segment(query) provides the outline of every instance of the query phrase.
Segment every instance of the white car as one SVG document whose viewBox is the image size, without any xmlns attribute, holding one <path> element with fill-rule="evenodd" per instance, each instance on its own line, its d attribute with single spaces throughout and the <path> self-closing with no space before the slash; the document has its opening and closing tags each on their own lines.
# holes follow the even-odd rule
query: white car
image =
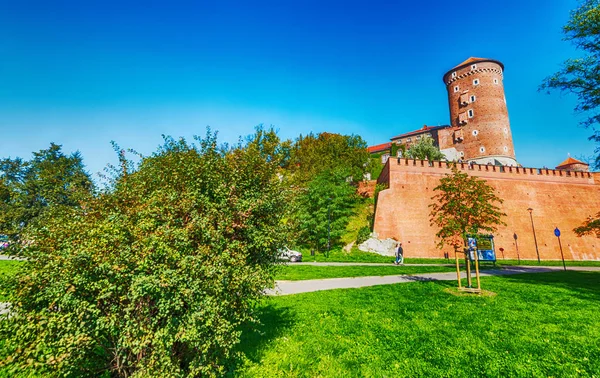
<svg viewBox="0 0 600 378">
<path fill-rule="evenodd" d="M 283 260 L 287 260 L 291 262 L 301 262 L 302 260 L 302 253 L 298 252 L 299 251 L 292 250 L 287 247 L 285 247 L 279 250 L 279 252 L 280 258 Z"/>
</svg>

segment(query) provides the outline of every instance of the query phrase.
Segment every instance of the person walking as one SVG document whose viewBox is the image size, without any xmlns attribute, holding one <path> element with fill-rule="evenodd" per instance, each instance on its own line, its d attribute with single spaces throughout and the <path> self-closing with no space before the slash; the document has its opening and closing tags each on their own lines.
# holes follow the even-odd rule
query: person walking
<svg viewBox="0 0 600 378">
<path fill-rule="evenodd" d="M 400 241 L 397 246 L 396 255 L 395 265 L 403 265 L 403 251 L 402 244 Z"/>
</svg>

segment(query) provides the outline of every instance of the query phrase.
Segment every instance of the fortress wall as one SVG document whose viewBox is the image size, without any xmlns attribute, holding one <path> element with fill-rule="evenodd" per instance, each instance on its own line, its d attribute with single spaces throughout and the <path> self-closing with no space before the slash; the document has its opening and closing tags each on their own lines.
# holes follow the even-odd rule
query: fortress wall
<svg viewBox="0 0 600 378">
<path fill-rule="evenodd" d="M 499 248 L 504 248 L 504 258 L 517 259 L 517 254 L 513 234 L 517 233 L 519 253 L 522 259 L 537 259 L 534 238 L 528 208 L 533 208 L 533 218 L 541 260 L 560 260 L 560 252 L 557 239 L 554 235 L 553 230 L 557 225 L 562 233 L 561 238 L 565 259 L 586 260 L 600 260 L 600 239 L 590 236 L 578 238 L 572 230 L 581 224 L 588 216 L 596 214 L 600 209 L 600 173 L 572 172 L 530 168 L 503 167 L 503 173 L 498 166 L 474 165 L 471 170 L 468 164 L 459 164 L 459 168 L 471 175 L 485 179 L 505 202 L 500 206 L 507 215 L 503 220 L 507 223 L 494 234 L 497 258 L 503 259 Z M 443 252 L 453 252 L 448 246 L 441 250 L 437 248 L 436 228 L 430 226 L 429 218 L 431 198 L 434 194 L 433 190 L 439 183 L 439 179 L 451 172 L 446 163 L 401 159 L 389 159 L 388 189 L 380 192 L 375 217 L 374 231 L 382 238 L 393 237 L 404 242 L 406 257 L 443 257 Z"/>
</svg>

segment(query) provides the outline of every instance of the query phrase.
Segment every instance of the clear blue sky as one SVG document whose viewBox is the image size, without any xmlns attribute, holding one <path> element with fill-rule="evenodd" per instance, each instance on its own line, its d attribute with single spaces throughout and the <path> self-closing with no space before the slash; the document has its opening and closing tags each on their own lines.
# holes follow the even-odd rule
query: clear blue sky
<svg viewBox="0 0 600 378">
<path fill-rule="evenodd" d="M 255 124 L 275 125 L 283 138 L 293 138 L 302 133 L 325 131 L 360 135 L 370 144 L 384 143 L 397 134 L 419 128 L 424 124 L 436 125 L 450 122 L 442 74 L 470 56 L 493 58 L 505 63 L 505 88 L 517 158 L 525 166 L 555 166 L 568 156 L 591 155 L 595 146 L 586 139 L 590 132 L 578 127 L 578 118 L 573 112 L 574 98 L 557 94 L 547 95 L 536 91 L 542 79 L 557 70 L 564 59 L 577 54 L 569 43 L 562 41 L 561 30 L 577 0 L 507 0 L 500 2 L 466 2 L 434 1 L 412 2 L 396 1 L 262 0 L 244 1 L 212 0 L 181 2 L 46 1 L 0 1 L 0 157 L 30 157 L 32 151 L 46 148 L 51 141 L 62 145 L 67 153 L 80 149 L 90 172 L 95 173 L 116 160 L 110 141 L 149 155 L 161 141 L 161 134 L 189 137 L 204 134 L 207 124 L 219 131 L 221 141 L 234 142 L 238 136 L 250 134 Z"/>
</svg>

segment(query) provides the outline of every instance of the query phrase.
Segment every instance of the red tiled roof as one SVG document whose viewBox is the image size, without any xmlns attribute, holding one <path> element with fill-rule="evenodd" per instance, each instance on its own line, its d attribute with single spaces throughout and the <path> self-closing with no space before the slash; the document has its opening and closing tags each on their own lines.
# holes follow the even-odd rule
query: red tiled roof
<svg viewBox="0 0 600 378">
<path fill-rule="evenodd" d="M 369 153 L 374 153 L 378 152 L 383 151 L 390 148 L 391 147 L 391 143 L 389 142 L 387 143 L 385 143 L 373 146 L 370 146 L 367 148 Z"/>
<path fill-rule="evenodd" d="M 471 57 L 454 67 L 450 70 L 444 74 L 443 78 L 446 80 L 447 75 L 456 70 L 474 63 L 483 62 L 493 62 L 501 66 L 502 70 L 504 70 L 504 64 L 499 61 L 494 59 L 482 58 L 475 57 Z"/>
<path fill-rule="evenodd" d="M 471 57 L 456 66 L 453 68 L 457 68 L 466 65 L 474 63 L 481 61 L 485 61 L 490 59 L 474 57 Z"/>
<path fill-rule="evenodd" d="M 391 138 L 391 140 L 393 140 L 401 138 L 419 134 L 426 133 L 430 131 L 436 130 L 449 127 L 448 125 L 436 126 L 430 126 L 424 125 L 421 129 L 402 134 L 396 136 Z"/>
<path fill-rule="evenodd" d="M 589 164 L 573 158 L 569 156 L 566 160 L 559 164 L 556 168 L 562 167 L 574 164 L 580 164 L 589 165 Z"/>
</svg>

